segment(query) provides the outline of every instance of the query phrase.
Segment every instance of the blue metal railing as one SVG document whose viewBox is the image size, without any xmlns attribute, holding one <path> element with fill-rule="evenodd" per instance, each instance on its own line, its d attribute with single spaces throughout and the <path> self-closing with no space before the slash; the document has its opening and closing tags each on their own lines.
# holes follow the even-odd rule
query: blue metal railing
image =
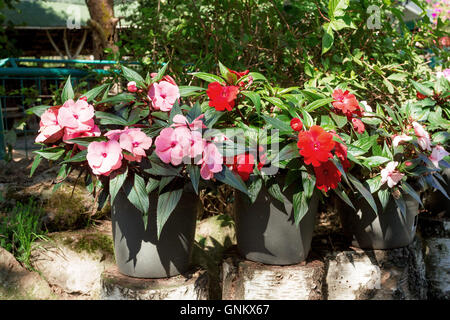
<svg viewBox="0 0 450 320">
<path fill-rule="evenodd" d="M 52 96 L 53 90 L 61 86 L 62 82 L 70 75 L 74 86 L 82 81 L 87 81 L 87 91 L 91 88 L 92 84 L 96 82 L 96 75 L 105 76 L 109 75 L 114 71 L 105 70 L 100 68 L 109 65 L 115 65 L 119 61 L 101 60 L 62 60 L 40 59 L 8 58 L 0 60 L 0 84 L 3 88 L 0 93 L 0 159 L 3 159 L 5 152 L 5 131 L 13 129 L 14 123 L 17 119 L 25 118 L 27 109 L 33 105 L 33 103 L 26 105 L 27 97 L 23 90 L 32 88 L 38 97 L 45 99 Z M 29 122 L 21 130 L 16 130 L 18 135 L 24 140 L 24 149 L 27 159 L 30 148 L 28 139 L 35 137 L 38 129 L 38 119 L 31 119 L 35 122 Z M 127 61 L 120 61 L 121 64 L 128 64 L 139 65 L 139 62 Z M 99 66 L 98 68 L 82 69 L 83 66 Z M 52 64 L 61 65 L 61 67 L 47 67 Z M 13 94 L 10 92 L 18 92 Z"/>
</svg>

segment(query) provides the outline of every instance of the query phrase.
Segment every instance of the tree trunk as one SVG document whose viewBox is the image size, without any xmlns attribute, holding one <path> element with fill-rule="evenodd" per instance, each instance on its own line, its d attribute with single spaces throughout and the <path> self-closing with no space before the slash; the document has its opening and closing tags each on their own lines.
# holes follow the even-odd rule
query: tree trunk
<svg viewBox="0 0 450 320">
<path fill-rule="evenodd" d="M 117 41 L 116 26 L 119 19 L 114 16 L 114 0 L 85 0 L 90 14 L 91 19 L 87 21 L 93 32 L 93 46 L 94 50 L 93 54 L 95 59 L 104 59 L 106 55 L 104 51 L 105 49 L 110 48 L 115 53 L 119 50 L 115 43 Z"/>
</svg>

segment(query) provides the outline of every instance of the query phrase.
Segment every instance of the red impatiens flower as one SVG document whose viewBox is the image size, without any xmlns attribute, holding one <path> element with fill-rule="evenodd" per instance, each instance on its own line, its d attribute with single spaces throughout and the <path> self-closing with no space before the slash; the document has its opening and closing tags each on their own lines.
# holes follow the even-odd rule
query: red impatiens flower
<svg viewBox="0 0 450 320">
<path fill-rule="evenodd" d="M 341 180 L 341 172 L 337 168 L 332 161 L 328 161 L 323 163 L 318 167 L 314 167 L 314 171 L 316 176 L 316 186 L 317 188 L 326 192 L 330 189 L 336 189 L 338 186 L 338 184 Z"/>
<path fill-rule="evenodd" d="M 427 96 L 419 92 L 416 93 L 417 99 L 422 100 L 426 98 Z"/>
<path fill-rule="evenodd" d="M 235 104 L 235 100 L 240 89 L 236 86 L 224 86 L 217 82 L 213 82 L 208 85 L 208 88 L 206 92 L 210 100 L 209 102 L 209 106 L 214 108 L 218 111 L 225 111 L 223 110 L 231 111 Z"/>
<path fill-rule="evenodd" d="M 331 151 L 335 145 L 332 134 L 327 132 L 320 126 L 315 125 L 310 128 L 310 131 L 304 131 L 299 133 L 297 146 L 300 150 L 299 152 L 304 158 L 305 164 L 311 164 L 315 167 L 321 166 L 321 163 L 325 162 L 332 157 Z"/>
<path fill-rule="evenodd" d="M 303 126 L 303 125 L 300 119 L 298 118 L 294 118 L 290 121 L 290 125 L 293 130 L 299 132 L 302 130 Z"/>
<path fill-rule="evenodd" d="M 233 172 L 239 175 L 243 181 L 247 181 L 253 172 L 255 164 L 255 158 L 253 154 L 249 153 L 245 154 L 241 154 L 234 157 L 234 159 L 233 164 L 231 168 Z M 257 166 L 258 170 L 262 170 L 260 169 L 264 166 L 265 160 L 265 155 L 262 155 L 260 161 Z"/>
<path fill-rule="evenodd" d="M 333 107 L 336 109 L 341 111 L 344 115 L 351 116 L 354 114 L 357 114 L 361 112 L 361 110 L 357 100 L 356 97 L 347 90 L 344 93 L 341 89 L 337 89 L 333 91 L 332 97 L 335 101 L 332 102 Z"/>
<path fill-rule="evenodd" d="M 238 72 L 230 69 L 228 69 L 229 72 L 235 74 L 238 80 L 242 77 L 248 74 L 249 74 L 249 70 L 246 70 L 242 72 Z"/>
<path fill-rule="evenodd" d="M 235 158 L 233 166 L 233 172 L 237 173 L 242 179 L 243 181 L 247 181 L 249 178 L 251 173 L 253 172 L 255 160 L 254 162 L 254 156 L 251 154 L 241 154 L 236 156 L 235 157 Z"/>
</svg>

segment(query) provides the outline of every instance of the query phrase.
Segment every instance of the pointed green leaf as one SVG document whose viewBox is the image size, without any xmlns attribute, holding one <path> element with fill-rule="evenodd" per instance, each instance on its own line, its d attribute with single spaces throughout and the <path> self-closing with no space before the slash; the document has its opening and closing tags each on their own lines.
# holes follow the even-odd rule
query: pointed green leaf
<svg viewBox="0 0 450 320">
<path fill-rule="evenodd" d="M 386 208 L 389 201 L 389 199 L 391 195 L 390 189 L 380 189 L 378 192 L 378 197 L 382 206 L 383 211 L 383 213 Z"/>
<path fill-rule="evenodd" d="M 144 217 L 144 224 L 148 223 L 146 217 L 147 216 L 149 207 L 149 200 L 144 179 L 136 173 L 134 176 L 134 184 L 128 183 L 124 183 L 124 190 L 126 194 L 128 199 L 137 209 L 143 213 Z"/>
<path fill-rule="evenodd" d="M 111 203 L 112 206 L 113 204 L 116 196 L 123 184 L 127 177 L 128 173 L 128 168 L 126 168 L 125 172 L 116 175 L 115 177 L 110 179 L 109 184 L 109 188 Z"/>
<path fill-rule="evenodd" d="M 190 74 L 192 75 L 208 82 L 218 82 L 222 84 L 225 84 L 225 81 L 220 77 L 212 74 L 201 72 L 198 72 Z"/>
<path fill-rule="evenodd" d="M 361 182 L 352 175 L 349 173 L 347 173 L 347 177 L 360 193 L 366 200 L 372 208 L 373 209 L 376 214 L 377 212 L 377 207 L 374 199 L 371 193 L 365 188 Z"/>
<path fill-rule="evenodd" d="M 190 177 L 194 190 L 198 195 L 198 189 L 200 178 L 200 170 L 198 166 L 196 165 L 187 165 L 186 167 Z"/>
<path fill-rule="evenodd" d="M 103 84 L 103 85 L 96 87 L 90 90 L 83 95 L 84 96 L 87 98 L 87 102 L 91 102 L 93 100 L 106 88 L 110 86 L 109 84 Z"/>
<path fill-rule="evenodd" d="M 168 219 L 170 215 L 176 207 L 178 203 L 181 198 L 183 191 L 182 187 L 181 189 L 171 190 L 163 193 L 159 195 L 157 206 L 157 236 L 159 240 L 163 228 Z"/>
<path fill-rule="evenodd" d="M 123 73 L 124 77 L 129 81 L 134 81 L 139 87 L 144 88 L 146 87 L 145 82 L 145 81 L 141 75 L 135 71 L 127 67 L 123 66 L 121 66 Z"/>
<path fill-rule="evenodd" d="M 153 178 L 149 178 L 148 182 L 146 186 L 146 192 L 149 194 L 155 190 L 159 185 L 159 180 Z"/>
<path fill-rule="evenodd" d="M 67 80 L 64 87 L 62 91 L 61 96 L 62 103 L 66 102 L 67 100 L 75 98 L 74 97 L 74 92 L 72 86 L 71 79 L 70 74 Z"/>
<path fill-rule="evenodd" d="M 34 173 L 36 169 L 40 163 L 42 159 L 41 155 L 37 154 L 34 158 L 30 172 L 30 176 L 28 177 L 32 177 L 32 176 Z"/>
<path fill-rule="evenodd" d="M 256 110 L 258 114 L 260 114 L 261 104 L 261 100 L 260 95 L 254 92 L 250 91 L 241 91 L 242 94 L 250 99 L 254 105 Z"/>
<path fill-rule="evenodd" d="M 213 176 L 219 181 L 223 183 L 227 184 L 236 189 L 248 195 L 248 191 L 245 184 L 239 176 L 237 176 L 231 171 L 229 169 L 226 165 L 223 165 L 222 171 L 218 173 L 217 173 Z"/>
<path fill-rule="evenodd" d="M 401 185 L 401 188 L 412 197 L 423 207 L 423 203 L 422 202 L 419 194 L 405 181 L 403 181 Z"/>
</svg>

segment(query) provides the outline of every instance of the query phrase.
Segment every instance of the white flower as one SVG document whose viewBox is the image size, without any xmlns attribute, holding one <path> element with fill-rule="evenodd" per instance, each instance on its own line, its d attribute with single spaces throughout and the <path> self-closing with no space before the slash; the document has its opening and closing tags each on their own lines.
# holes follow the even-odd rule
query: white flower
<svg viewBox="0 0 450 320">
<path fill-rule="evenodd" d="M 450 153 L 447 152 L 442 146 L 438 145 L 439 146 L 434 147 L 432 151 L 432 153 L 429 158 L 431 161 L 435 166 L 435 167 L 439 168 L 439 161 L 440 161 L 445 157 L 449 155 Z"/>
<path fill-rule="evenodd" d="M 401 134 L 403 135 L 398 135 L 394 136 L 393 141 L 393 146 L 396 147 L 397 147 L 400 142 L 405 141 L 409 141 L 413 138 L 405 134 Z"/>
<path fill-rule="evenodd" d="M 386 181 L 391 189 L 394 186 L 403 178 L 404 174 L 401 173 L 395 169 L 399 163 L 397 162 L 392 161 L 387 164 L 385 168 L 381 170 L 381 182 L 383 185 Z"/>
<path fill-rule="evenodd" d="M 424 150 L 428 150 L 431 151 L 431 142 L 430 137 L 428 133 L 419 123 L 415 122 L 412 123 L 415 133 L 418 139 L 418 143 L 420 147 Z"/>
</svg>

